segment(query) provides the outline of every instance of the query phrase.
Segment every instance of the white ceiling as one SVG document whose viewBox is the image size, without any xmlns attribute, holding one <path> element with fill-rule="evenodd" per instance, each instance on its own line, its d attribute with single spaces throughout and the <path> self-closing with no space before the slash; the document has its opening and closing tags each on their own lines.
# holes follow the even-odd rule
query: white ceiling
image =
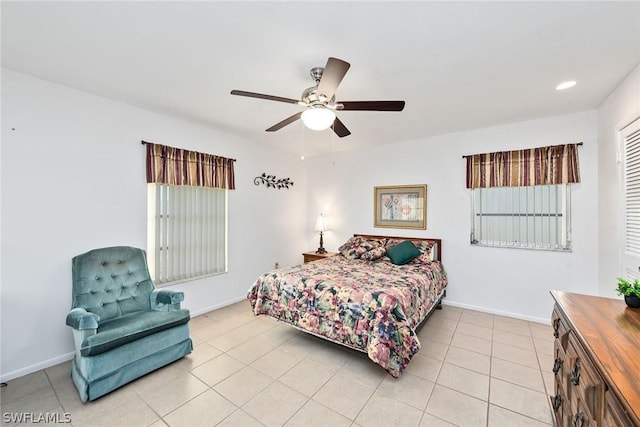
<svg viewBox="0 0 640 427">
<path fill-rule="evenodd" d="M 310 155 L 329 151 L 366 147 L 596 108 L 640 61 L 640 2 L 514 2 L 305 2 L 143 2 L 2 2 L 2 67 L 116 100 L 187 119 L 295 153 Z M 404 112 L 374 112 L 344 111 L 337 114 L 353 134 L 340 140 L 329 130 L 317 132 L 304 129 L 300 120 L 272 134 L 264 130 L 303 108 L 295 105 L 229 95 L 232 88 L 298 99 L 304 88 L 314 85 L 308 70 L 325 64 L 330 55 L 352 63 L 336 94 L 337 100 L 406 100 Z M 554 86 L 568 78 L 579 82 L 574 88 L 559 93 Z"/>
</svg>

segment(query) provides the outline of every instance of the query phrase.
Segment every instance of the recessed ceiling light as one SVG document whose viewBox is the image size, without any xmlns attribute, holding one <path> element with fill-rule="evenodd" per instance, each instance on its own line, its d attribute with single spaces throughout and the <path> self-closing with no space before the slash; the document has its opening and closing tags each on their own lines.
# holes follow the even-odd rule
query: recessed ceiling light
<svg viewBox="0 0 640 427">
<path fill-rule="evenodd" d="M 572 87 L 576 85 L 576 81 L 565 81 L 567 82 L 560 83 L 556 88 L 556 90 L 564 90 Z"/>
</svg>

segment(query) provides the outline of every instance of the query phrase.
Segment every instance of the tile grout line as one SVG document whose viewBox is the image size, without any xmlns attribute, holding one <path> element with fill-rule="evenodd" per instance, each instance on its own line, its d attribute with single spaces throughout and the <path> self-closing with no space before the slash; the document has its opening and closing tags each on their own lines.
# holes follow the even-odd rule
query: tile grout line
<svg viewBox="0 0 640 427">
<path fill-rule="evenodd" d="M 346 417 L 314 399 L 314 398 L 344 367 L 345 363 L 341 364 L 330 376 L 320 384 L 310 396 L 299 392 L 295 389 L 280 381 L 285 375 L 305 361 L 312 361 L 321 365 L 325 365 L 312 359 L 313 352 L 307 354 L 276 377 L 271 377 L 268 387 L 278 381 L 283 385 L 305 396 L 304 402 L 285 422 L 290 422 L 311 400 L 335 414 L 337 414 L 350 420 L 352 426 L 357 425 L 356 420 L 362 413 L 373 397 L 385 381 L 386 376 L 376 384 L 371 393 L 355 415 L 353 419 Z M 168 412 L 166 416 L 168 416 L 203 394 L 210 390 L 215 392 L 227 402 L 231 404 L 232 412 L 219 422 L 222 423 L 234 414 L 241 412 L 262 425 L 261 421 L 245 411 L 225 396 L 215 390 L 214 387 L 221 382 L 226 380 L 237 373 L 237 371 L 219 381 L 215 384 L 211 386 L 191 372 L 195 369 L 213 360 L 217 357 L 224 355 L 238 361 L 243 365 L 242 369 L 249 367 L 263 373 L 265 373 L 250 365 L 256 361 L 249 363 L 240 360 L 228 353 L 229 350 L 225 351 L 220 349 L 207 341 L 202 340 L 201 344 L 205 344 L 222 352 L 221 353 L 192 367 L 188 370 L 186 366 L 180 366 L 184 371 L 195 378 L 206 386 L 205 390 L 191 397 L 184 403 Z M 440 363 L 438 370 L 434 370 L 435 376 L 430 396 L 426 401 L 419 421 L 421 424 L 427 416 L 443 419 L 427 412 L 427 408 L 432 400 L 434 388 L 440 384 L 436 383 L 442 374 L 444 365 L 448 356 L 454 348 L 463 350 L 486 356 L 486 354 L 467 349 L 453 345 L 453 339 L 459 331 L 461 323 L 467 324 L 468 322 L 462 320 L 465 311 L 463 310 L 455 317 L 455 327 L 448 339 L 446 344 L 440 343 L 447 346 L 442 356 L 443 360 L 432 358 Z M 493 374 L 493 361 L 499 360 L 518 365 L 532 369 L 536 369 L 531 366 L 522 364 L 522 360 L 526 361 L 529 359 L 523 359 L 519 362 L 495 356 L 494 350 L 496 345 L 500 344 L 495 341 L 495 332 L 503 329 L 496 329 L 496 318 L 493 317 L 489 356 L 489 387 L 487 399 L 486 425 L 490 426 L 490 417 L 492 383 L 494 379 Z M 545 368 L 543 365 L 547 358 L 547 354 L 538 350 L 547 348 L 540 337 L 540 345 L 536 345 L 533 326 L 531 322 L 528 322 L 530 336 L 533 341 L 533 353 L 535 353 L 537 371 L 543 383 L 543 390 L 542 394 L 546 397 L 548 389 L 548 385 L 545 379 Z M 52 378 L 53 373 L 43 369 L 45 375 L 47 380 L 47 388 L 53 391 L 57 402 L 60 407 L 65 411 L 66 407 L 63 403 L 63 397 L 54 386 Z M 134 387 L 134 392 L 140 399 L 162 423 L 169 424 L 145 399 L 138 388 Z M 494 405 L 495 407 L 541 423 L 546 422 L 528 415 L 527 415 L 500 405 Z M 286 343 L 296 337 L 292 336 L 281 342 L 275 347 L 264 355 L 262 357 L 280 348 Z M 248 336 L 246 342 L 253 339 L 258 338 L 274 329 L 272 327 L 261 332 L 254 336 Z M 94 419 L 103 415 L 114 408 L 102 410 L 98 413 L 89 415 Z M 500 380 L 503 381 L 539 393 L 539 390 L 523 386 L 511 382 L 507 380 Z M 253 320 L 249 320 L 236 327 L 224 332 L 227 333 L 240 327 L 244 326 Z M 418 407 L 399 399 L 393 399 L 413 408 Z M 519 350 L 526 351 L 530 351 L 529 349 L 515 346 L 510 346 Z M 536 329 L 536 334 L 542 335 L 543 329 Z M 265 389 L 255 394 L 251 399 L 263 393 Z M 124 402 L 116 406 L 119 408 L 128 402 Z M 546 399 L 546 407 L 550 408 L 548 399 Z M 442 385 L 440 386 L 448 389 L 458 391 Z M 550 409 L 548 410 L 553 420 L 553 415 Z M 525 336 L 510 331 L 503 331 L 520 335 Z M 477 399 L 475 396 L 464 394 Z M 96 410 L 100 407 L 96 405 Z M 471 319 L 468 316 L 466 320 Z M 496 381 L 501 379 L 495 378 Z M 209 319 L 213 324 L 213 320 Z M 231 348 L 236 348 L 237 345 Z M 362 354 L 358 353 L 359 357 Z M 481 337 L 475 336 L 480 339 Z"/>
<path fill-rule="evenodd" d="M 494 348 L 494 329 L 492 326 L 492 333 L 491 348 L 489 358 L 489 385 L 488 389 L 487 402 L 486 417 L 485 419 L 487 427 L 490 427 L 490 419 L 491 397 L 491 392 L 493 380 L 493 362 L 494 358 L 493 354 Z M 495 326 L 495 317 L 494 319 L 493 326 Z"/>
<path fill-rule="evenodd" d="M 438 417 L 427 412 L 428 407 L 430 402 L 433 397 L 433 394 L 435 390 L 436 386 L 440 385 L 442 387 L 449 388 L 441 385 L 437 382 L 443 367 L 446 362 L 446 358 L 452 346 L 452 342 L 459 325 L 460 321 L 463 311 L 462 311 L 460 315 L 457 319 L 455 328 L 453 330 L 452 336 L 447 345 L 447 350 L 445 353 L 444 357 L 436 375 L 433 382 L 434 386 L 428 399 L 420 421 L 422 424 L 422 421 L 427 414 L 437 418 L 442 419 Z M 443 420 L 449 423 L 451 421 Z"/>
<path fill-rule="evenodd" d="M 49 384 L 49 386 L 53 392 L 59 405 L 62 410 L 63 410 L 65 414 L 67 411 L 55 388 L 48 372 L 47 373 L 47 369 L 43 369 L 45 375 Z"/>
<path fill-rule="evenodd" d="M 337 374 L 337 370 L 327 381 L 325 381 L 322 385 L 312 396 L 308 396 L 278 380 L 282 377 L 288 372 L 293 369 L 311 356 L 311 352 L 304 357 L 299 360 L 295 365 L 290 368 L 284 373 L 274 380 L 279 382 L 285 386 L 305 396 L 307 400 L 281 425 L 286 425 L 290 421 L 312 400 L 314 395 L 332 379 Z M 285 341 L 286 342 L 294 338 L 293 337 Z M 279 346 L 271 351 L 275 351 Z M 321 404 L 321 403 L 314 401 L 316 403 Z M 281 345 L 285 343 L 281 343 Z"/>
</svg>

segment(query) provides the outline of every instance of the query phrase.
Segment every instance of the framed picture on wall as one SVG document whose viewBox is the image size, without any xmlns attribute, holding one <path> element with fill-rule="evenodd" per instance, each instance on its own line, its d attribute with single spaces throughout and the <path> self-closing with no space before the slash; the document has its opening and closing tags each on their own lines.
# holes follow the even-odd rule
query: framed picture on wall
<svg viewBox="0 0 640 427">
<path fill-rule="evenodd" d="M 374 187 L 374 227 L 400 228 L 419 229 L 426 229 L 426 223 L 427 201 L 426 197 L 427 184 L 419 184 L 417 185 L 383 186 L 378 186 Z"/>
</svg>

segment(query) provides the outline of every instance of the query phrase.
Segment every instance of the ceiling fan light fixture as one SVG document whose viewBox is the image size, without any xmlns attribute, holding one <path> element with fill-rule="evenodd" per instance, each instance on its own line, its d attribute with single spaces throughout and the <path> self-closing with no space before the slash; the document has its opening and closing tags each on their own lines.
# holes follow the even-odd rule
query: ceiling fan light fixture
<svg viewBox="0 0 640 427">
<path fill-rule="evenodd" d="M 313 130 L 324 130 L 329 128 L 333 123 L 336 117 L 335 113 L 331 110 L 323 107 L 318 107 L 314 108 L 310 108 L 306 110 L 302 113 L 301 118 L 306 127 Z"/>
</svg>

